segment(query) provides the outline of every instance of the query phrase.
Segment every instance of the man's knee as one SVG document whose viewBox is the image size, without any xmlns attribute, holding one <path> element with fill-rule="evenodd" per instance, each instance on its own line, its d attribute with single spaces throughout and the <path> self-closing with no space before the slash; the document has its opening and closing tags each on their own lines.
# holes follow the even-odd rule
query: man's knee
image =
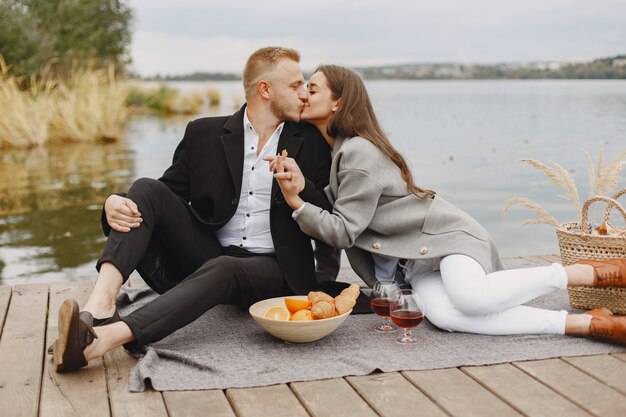
<svg viewBox="0 0 626 417">
<path fill-rule="evenodd" d="M 132 199 L 135 198 L 148 198 L 153 196 L 157 196 L 159 193 L 163 192 L 168 189 L 166 185 L 160 181 L 151 178 L 143 177 L 136 180 L 132 185 L 129 190 L 128 194 L 128 198 Z"/>
</svg>

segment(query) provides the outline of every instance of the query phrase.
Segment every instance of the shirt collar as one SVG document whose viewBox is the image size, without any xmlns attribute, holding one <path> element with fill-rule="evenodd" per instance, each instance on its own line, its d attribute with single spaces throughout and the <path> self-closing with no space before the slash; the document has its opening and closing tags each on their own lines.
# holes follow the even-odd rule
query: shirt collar
<svg viewBox="0 0 626 417">
<path fill-rule="evenodd" d="M 252 130 L 254 133 L 258 135 L 250 121 L 247 115 L 247 112 L 248 108 L 246 107 L 244 114 L 243 122 L 244 126 L 244 131 Z M 273 134 L 279 136 L 283 133 L 282 132 L 285 122 L 284 121 L 279 124 Z"/>
</svg>

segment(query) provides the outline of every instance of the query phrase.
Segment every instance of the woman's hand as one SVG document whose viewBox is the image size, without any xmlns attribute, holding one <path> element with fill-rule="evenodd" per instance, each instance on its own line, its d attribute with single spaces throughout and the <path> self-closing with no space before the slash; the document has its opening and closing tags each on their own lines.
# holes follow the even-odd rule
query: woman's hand
<svg viewBox="0 0 626 417">
<path fill-rule="evenodd" d="M 112 229 L 119 232 L 128 232 L 134 228 L 138 228 L 143 220 L 142 219 L 137 206 L 132 200 L 116 195 L 112 195 L 107 198 L 104 206 L 107 222 Z"/>
<path fill-rule="evenodd" d="M 290 207 L 295 210 L 301 207 L 304 202 L 298 195 L 305 188 L 305 179 L 296 161 L 292 158 L 280 155 L 276 156 L 264 157 L 269 163 L 269 167 L 271 171 L 275 172 L 274 177 L 277 181 L 286 200 Z"/>
</svg>

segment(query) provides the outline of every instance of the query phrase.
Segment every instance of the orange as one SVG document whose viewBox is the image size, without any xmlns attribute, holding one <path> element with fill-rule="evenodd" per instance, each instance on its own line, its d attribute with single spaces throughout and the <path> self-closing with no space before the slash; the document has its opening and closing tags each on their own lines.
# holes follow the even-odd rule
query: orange
<svg viewBox="0 0 626 417">
<path fill-rule="evenodd" d="M 304 299 L 288 298 L 283 299 L 286 307 L 289 312 L 294 313 L 300 310 L 306 309 L 310 309 L 313 303 L 309 300 Z"/>
<path fill-rule="evenodd" d="M 288 321 L 290 318 L 290 314 L 288 310 L 281 306 L 277 306 L 269 308 L 266 312 L 265 312 L 263 317 L 268 319 L 275 320 Z"/>
<path fill-rule="evenodd" d="M 306 309 L 303 309 L 298 311 L 293 314 L 290 320 L 295 321 L 300 321 L 313 320 L 311 311 Z"/>
</svg>

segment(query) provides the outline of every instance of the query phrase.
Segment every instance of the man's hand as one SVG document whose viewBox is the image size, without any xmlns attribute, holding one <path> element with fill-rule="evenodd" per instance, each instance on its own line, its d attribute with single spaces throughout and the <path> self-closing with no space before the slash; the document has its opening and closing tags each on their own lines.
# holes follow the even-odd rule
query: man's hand
<svg viewBox="0 0 626 417">
<path fill-rule="evenodd" d="M 277 181 L 279 185 L 287 203 L 292 209 L 297 210 L 305 202 L 299 197 L 299 193 L 305 188 L 305 178 L 300 169 L 296 161 L 292 158 L 287 157 L 285 152 L 281 155 L 264 157 L 264 160 L 268 161 L 270 171 L 274 172 L 274 177 Z"/>
<path fill-rule="evenodd" d="M 269 162 L 270 171 L 275 172 L 274 176 L 281 186 L 283 193 L 287 197 L 288 195 L 299 194 L 305 187 L 305 178 L 295 160 L 285 156 L 280 155 L 276 156 L 263 157 Z"/>
<path fill-rule="evenodd" d="M 119 232 L 128 232 L 134 228 L 138 228 L 143 220 L 142 219 L 136 204 L 130 199 L 111 194 L 107 199 L 104 206 L 107 222 L 112 229 Z"/>
</svg>

